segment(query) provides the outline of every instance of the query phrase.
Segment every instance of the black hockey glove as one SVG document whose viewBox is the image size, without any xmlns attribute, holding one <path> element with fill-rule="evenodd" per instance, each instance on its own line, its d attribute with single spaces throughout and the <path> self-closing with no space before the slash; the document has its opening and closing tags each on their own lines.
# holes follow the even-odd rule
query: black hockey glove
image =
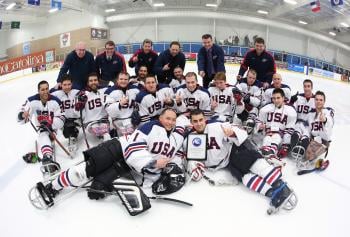
<svg viewBox="0 0 350 237">
<path fill-rule="evenodd" d="M 291 103 L 291 105 L 295 103 L 298 99 L 299 92 L 296 93 L 296 94 L 292 96 L 289 102 L 290 105 Z"/>
<path fill-rule="evenodd" d="M 250 102 L 250 96 L 251 95 L 247 94 L 245 95 L 243 100 L 245 104 L 249 104 Z"/>
<path fill-rule="evenodd" d="M 46 120 L 42 120 L 41 122 L 40 120 L 39 131 L 41 132 L 45 132 L 45 131 L 49 132 L 53 132 L 53 130 L 50 122 Z"/>
</svg>

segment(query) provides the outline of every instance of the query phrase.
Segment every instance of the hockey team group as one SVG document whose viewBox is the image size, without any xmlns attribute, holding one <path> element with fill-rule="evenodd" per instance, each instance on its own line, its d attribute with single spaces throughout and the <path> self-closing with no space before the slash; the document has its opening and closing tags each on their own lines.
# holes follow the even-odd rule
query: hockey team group
<svg viewBox="0 0 350 237">
<path fill-rule="evenodd" d="M 153 71 L 147 63 L 143 64 L 136 54 L 130 59 L 136 65 L 136 76 L 131 77 L 123 68 L 115 77 L 112 86 L 101 82 L 101 72 L 89 72 L 84 80 L 86 84 L 82 89 L 76 86 L 76 79 L 69 73 L 61 74 L 58 86 L 50 90 L 48 81 L 38 82 L 38 94 L 28 97 L 17 116 L 20 123 L 30 123 L 37 133 L 37 152 L 23 157 L 27 163 L 41 162 L 40 170 L 44 176 L 44 180 L 36 184 L 30 191 L 30 202 L 39 209 L 48 209 L 73 190 L 86 189 L 89 199 L 101 199 L 109 195 L 117 195 L 132 216 L 151 208 L 149 198 L 141 188 L 150 188 L 156 196 L 174 193 L 184 186 L 203 179 L 216 186 L 226 182 L 213 179 L 207 174 L 225 168 L 232 176 L 231 185 L 241 183 L 248 188 L 267 197 L 270 201 L 269 215 L 281 209 L 292 210 L 297 204 L 297 196 L 281 174 L 287 157 L 293 159 L 300 173 L 324 170 L 328 165 L 327 155 L 330 144 L 335 111 L 325 106 L 326 96 L 322 91 L 313 92 L 313 82 L 307 78 L 303 82 L 303 92 L 292 95 L 290 87 L 282 83 L 282 77 L 276 70 L 273 58 L 266 52 L 263 39 L 257 37 L 254 48 L 247 53 L 242 63 L 235 85 L 228 85 L 225 70 L 222 49 L 214 43 L 211 36 L 207 34 L 202 37 L 203 46 L 198 53 L 198 72 L 183 73 L 185 64 L 177 63 L 181 53 L 179 42 L 173 42 L 169 49 L 160 54 L 154 65 L 160 64 L 161 71 Z M 84 140 L 84 160 L 63 171 L 59 163 L 65 160 L 55 158 L 55 150 L 59 144 L 69 156 L 75 157 L 79 139 Z M 200 159 L 186 159 L 191 147 L 199 145 L 202 140 L 192 139 L 197 134 L 206 136 L 205 156 Z M 100 144 L 90 149 L 90 139 L 98 140 Z M 82 59 L 80 49 L 76 47 L 77 60 Z M 198 84 L 198 75 L 203 78 L 203 87 Z M 141 49 L 138 53 L 146 55 L 149 51 Z M 104 52 L 103 56 L 108 63 L 108 54 Z"/>
</svg>

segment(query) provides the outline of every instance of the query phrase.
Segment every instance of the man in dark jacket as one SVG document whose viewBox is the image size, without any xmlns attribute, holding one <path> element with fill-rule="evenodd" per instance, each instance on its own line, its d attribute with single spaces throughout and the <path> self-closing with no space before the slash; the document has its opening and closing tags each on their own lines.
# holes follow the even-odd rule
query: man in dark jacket
<svg viewBox="0 0 350 237">
<path fill-rule="evenodd" d="M 224 53 L 223 49 L 219 46 L 213 43 L 212 36 L 209 34 L 204 34 L 202 37 L 202 42 L 203 46 L 199 51 L 197 57 L 197 62 L 199 74 L 203 79 L 203 86 L 204 88 L 208 88 L 209 83 L 217 72 L 225 72 L 224 59 Z"/>
<path fill-rule="evenodd" d="M 237 80 L 240 80 L 248 69 L 254 69 L 257 73 L 257 80 L 263 83 L 263 88 L 268 88 L 272 81 L 272 77 L 276 72 L 276 65 L 273 56 L 265 50 L 265 44 L 263 38 L 257 37 L 254 43 L 255 48 L 247 52 L 242 63 L 239 71 L 239 75 L 237 76 Z"/>
<path fill-rule="evenodd" d="M 178 66 L 182 68 L 184 71 L 186 61 L 185 56 L 181 51 L 180 53 L 180 43 L 176 41 L 172 41 L 170 45 L 170 48 L 162 52 L 158 57 L 155 64 L 154 69 L 155 72 L 157 76 L 157 79 L 159 83 L 163 83 L 166 81 L 170 82 L 174 76 L 174 69 Z"/>
<path fill-rule="evenodd" d="M 89 74 L 95 71 L 95 65 L 94 58 L 93 54 L 86 50 L 86 44 L 83 42 L 79 42 L 76 46 L 74 51 L 70 52 L 67 56 L 62 67 L 61 68 L 57 79 L 57 83 L 56 88 L 60 87 L 62 77 L 66 74 L 70 75 L 72 79 L 73 87 L 75 89 L 83 89 L 87 83 L 87 79 Z"/>
<path fill-rule="evenodd" d="M 112 41 L 108 41 L 105 45 L 105 52 L 102 53 L 96 56 L 95 62 L 96 66 L 96 71 L 99 76 L 100 80 L 100 87 L 104 87 L 108 86 L 109 82 L 115 80 L 120 72 L 126 72 L 126 67 L 125 60 L 122 54 L 118 53 L 115 49 L 115 43 Z"/>
<path fill-rule="evenodd" d="M 134 66 L 135 68 L 135 74 L 137 75 L 141 66 L 146 66 L 147 68 L 148 73 L 153 75 L 155 74 L 153 70 L 155 63 L 157 59 L 158 55 L 155 51 L 152 50 L 152 46 L 153 44 L 151 40 L 147 39 L 146 38 L 143 42 L 142 49 L 137 50 L 130 59 L 129 62 L 129 67 L 133 68 Z"/>
</svg>

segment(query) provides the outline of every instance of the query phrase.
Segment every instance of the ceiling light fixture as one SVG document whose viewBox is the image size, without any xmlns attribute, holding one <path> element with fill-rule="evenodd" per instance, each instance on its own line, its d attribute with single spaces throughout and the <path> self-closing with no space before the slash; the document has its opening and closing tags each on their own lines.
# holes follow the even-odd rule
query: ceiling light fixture
<svg viewBox="0 0 350 237">
<path fill-rule="evenodd" d="M 294 0 L 284 0 L 284 2 L 292 5 L 296 5 L 298 3 Z"/>
<path fill-rule="evenodd" d="M 6 10 L 10 10 L 17 4 L 14 2 L 10 4 L 6 7 Z"/>
<path fill-rule="evenodd" d="M 113 9 L 106 9 L 105 11 L 106 13 L 115 12 L 117 10 Z"/>
<path fill-rule="evenodd" d="M 258 13 L 261 14 L 267 15 L 269 13 L 267 11 L 261 10 L 257 10 Z"/>
<path fill-rule="evenodd" d="M 337 36 L 335 35 L 337 34 L 331 31 L 328 33 L 333 36 Z"/>
<path fill-rule="evenodd" d="M 301 24 L 305 25 L 309 23 L 306 22 L 301 20 L 297 21 Z"/>
<path fill-rule="evenodd" d="M 348 27 L 350 26 L 346 23 L 344 22 L 339 23 L 344 27 Z"/>
<path fill-rule="evenodd" d="M 163 7 L 166 5 L 163 3 L 154 3 L 153 6 L 156 7 Z"/>
<path fill-rule="evenodd" d="M 207 3 L 206 6 L 207 7 L 218 7 L 218 5 L 216 4 Z"/>
</svg>

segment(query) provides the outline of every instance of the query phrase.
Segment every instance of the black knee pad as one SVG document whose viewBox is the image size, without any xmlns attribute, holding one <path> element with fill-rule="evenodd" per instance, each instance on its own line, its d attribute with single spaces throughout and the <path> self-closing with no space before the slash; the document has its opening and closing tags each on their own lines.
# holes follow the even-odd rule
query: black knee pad
<svg viewBox="0 0 350 237">
<path fill-rule="evenodd" d="M 66 119 L 66 120 L 63 127 L 63 134 L 65 138 L 74 137 L 78 137 L 78 135 L 79 131 L 77 127 L 80 126 L 72 119 Z"/>
<path fill-rule="evenodd" d="M 114 138 L 114 139 L 109 140 L 100 144 L 99 145 L 88 150 L 83 152 L 84 158 L 87 164 L 86 167 L 86 172 L 88 177 L 94 177 L 111 167 L 115 162 L 120 163 L 125 163 L 122 149 L 121 145 L 118 139 Z"/>
<path fill-rule="evenodd" d="M 175 192 L 182 188 L 182 187 L 185 183 L 185 174 L 183 170 L 177 165 L 173 163 L 169 163 L 161 172 L 161 176 L 157 181 L 153 183 L 152 188 L 152 192 L 155 194 L 159 195 L 170 194 Z"/>
<path fill-rule="evenodd" d="M 233 174 L 237 174 L 239 173 L 241 177 L 250 172 L 250 167 L 255 163 L 257 159 L 262 158 L 261 154 L 258 152 L 254 150 L 241 150 L 231 155 L 230 156 L 230 161 L 228 167 L 231 173 Z"/>
</svg>

